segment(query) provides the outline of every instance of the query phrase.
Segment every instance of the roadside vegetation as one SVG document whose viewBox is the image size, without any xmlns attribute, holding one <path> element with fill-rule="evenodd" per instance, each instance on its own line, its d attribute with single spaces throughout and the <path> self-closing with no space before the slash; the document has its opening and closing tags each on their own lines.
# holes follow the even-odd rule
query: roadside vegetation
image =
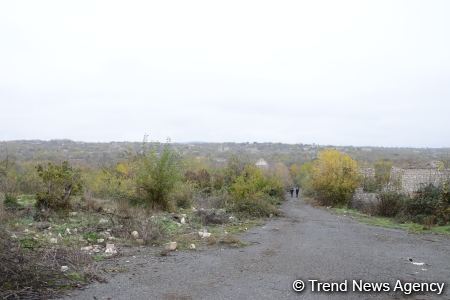
<svg viewBox="0 0 450 300">
<path fill-rule="evenodd" d="M 279 206 L 287 189 L 293 186 L 300 186 L 304 195 L 315 199 L 319 204 L 369 224 L 420 232 L 449 233 L 450 207 L 448 183 L 426 186 L 414 194 L 408 195 L 399 192 L 399 178 L 391 178 L 392 161 L 380 160 L 374 163 L 374 177 L 365 177 L 360 174 L 360 164 L 348 154 L 333 150 L 321 150 L 313 160 L 297 160 L 280 155 L 268 164 L 257 168 L 255 161 L 242 153 L 219 160 L 215 155 L 198 155 L 197 150 L 181 152 L 171 144 L 144 143 L 136 150 L 124 151 L 118 158 L 95 163 L 49 159 L 46 155 L 28 160 L 17 160 L 5 151 L 0 159 L 0 298 L 8 299 L 52 297 L 72 288 L 81 286 L 95 280 L 101 280 L 104 273 L 118 271 L 108 267 L 109 260 L 119 255 L 131 255 L 134 249 L 146 248 L 158 255 L 167 255 L 176 250 L 196 251 L 210 247 L 240 247 L 245 245 L 236 234 L 263 222 L 264 218 L 280 215 Z M 361 211 L 354 210 L 354 195 L 358 188 L 375 195 L 375 201 Z"/>
<path fill-rule="evenodd" d="M 336 212 L 348 214 L 366 223 L 387 227 L 407 229 L 414 232 L 428 231 L 438 233 L 450 233 L 450 204 L 449 181 L 445 181 L 438 185 L 430 184 L 422 187 L 413 194 L 406 194 L 401 192 L 399 178 L 391 178 L 392 162 L 385 160 L 375 161 L 374 168 L 375 173 L 373 177 L 365 177 L 359 174 L 358 165 L 351 157 L 335 150 L 324 150 L 318 154 L 318 159 L 293 169 L 293 176 L 302 187 L 304 195 L 313 198 L 321 205 L 334 208 Z M 373 200 L 365 203 L 360 212 L 354 209 L 353 197 L 358 186 L 364 191 L 374 194 Z"/>
<path fill-rule="evenodd" d="M 304 164 L 300 169 L 296 177 L 303 191 L 306 195 L 314 197 L 321 205 L 330 206 L 348 206 L 356 189 L 359 185 L 360 179 L 357 162 L 348 155 L 335 150 L 324 150 L 318 154 L 318 158 L 310 163 Z"/>
<path fill-rule="evenodd" d="M 279 215 L 277 206 L 282 201 L 290 176 L 288 169 L 283 163 L 275 168 L 259 169 L 252 163 L 233 156 L 223 165 L 216 165 L 191 157 L 181 155 L 168 144 L 159 144 L 148 147 L 145 143 L 141 150 L 133 154 L 127 153 L 121 161 L 100 167 L 72 164 L 67 161 L 36 161 L 31 169 L 32 162 L 17 162 L 9 155 L 0 161 L 0 289 L 1 299 L 36 299 L 51 297 L 74 287 L 78 287 L 95 280 L 102 280 L 102 274 L 110 271 L 102 264 L 119 255 L 127 255 L 135 247 L 150 247 L 161 255 L 169 255 L 171 251 L 180 250 L 194 251 L 208 247 L 240 247 L 246 245 L 235 235 L 262 222 L 262 218 Z"/>
</svg>

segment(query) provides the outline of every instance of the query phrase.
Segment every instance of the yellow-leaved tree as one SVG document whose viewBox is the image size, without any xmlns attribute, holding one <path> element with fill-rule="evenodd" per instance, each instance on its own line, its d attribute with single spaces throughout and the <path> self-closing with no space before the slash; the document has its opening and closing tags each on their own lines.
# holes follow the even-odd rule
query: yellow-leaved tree
<svg viewBox="0 0 450 300">
<path fill-rule="evenodd" d="M 311 181 L 312 187 L 318 200 L 325 205 L 344 205 L 348 204 L 356 188 L 358 187 L 360 178 L 357 162 L 348 155 L 335 150 L 324 150 L 318 153 L 318 158 L 313 163 Z"/>
</svg>

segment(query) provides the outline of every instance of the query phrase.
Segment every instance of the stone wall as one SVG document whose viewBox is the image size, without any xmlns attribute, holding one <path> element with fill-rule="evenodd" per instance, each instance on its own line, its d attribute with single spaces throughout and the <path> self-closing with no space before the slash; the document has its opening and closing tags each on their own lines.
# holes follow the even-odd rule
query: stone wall
<svg viewBox="0 0 450 300">
<path fill-rule="evenodd" d="M 414 193 L 422 187 L 431 184 L 437 186 L 442 183 L 449 178 L 450 174 L 450 170 L 446 170 L 440 171 L 436 169 L 404 169 L 401 173 L 401 188 L 403 192 L 410 193 Z"/>
<path fill-rule="evenodd" d="M 393 167 L 391 172 L 390 189 L 398 189 L 402 192 L 409 193 L 413 193 L 420 189 L 420 188 L 429 184 L 438 185 L 442 183 L 450 178 L 450 169 L 446 169 L 441 171 L 437 169 L 402 169 Z M 375 176 L 375 170 L 372 168 L 363 168 L 360 170 L 361 176 L 369 178 Z"/>
</svg>

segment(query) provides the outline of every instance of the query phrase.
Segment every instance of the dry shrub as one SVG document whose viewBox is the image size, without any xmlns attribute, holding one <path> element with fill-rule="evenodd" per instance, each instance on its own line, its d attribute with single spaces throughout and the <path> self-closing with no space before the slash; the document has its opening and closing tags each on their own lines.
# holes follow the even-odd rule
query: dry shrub
<svg viewBox="0 0 450 300">
<path fill-rule="evenodd" d="M 125 199 L 118 199 L 116 202 L 116 213 L 120 216 L 126 217 L 131 216 L 132 216 L 131 212 L 132 208 L 130 205 L 129 201 Z"/>
<path fill-rule="evenodd" d="M 139 234 L 139 238 L 143 239 L 145 244 L 158 244 L 166 235 L 167 231 L 163 223 L 158 218 L 151 216 L 151 212 L 138 207 L 129 206 L 125 205 L 118 207 L 118 214 L 117 214 L 119 226 L 113 227 L 113 235 L 123 238 L 130 239 L 132 231 L 137 231 Z"/>
<path fill-rule="evenodd" d="M 103 210 L 101 204 L 93 198 L 92 194 L 90 191 L 86 190 L 83 195 L 84 208 L 88 211 L 93 212 L 99 212 Z"/>
<path fill-rule="evenodd" d="M 0 227 L 0 298 L 5 299 L 38 299 L 47 298 L 55 295 L 62 289 L 76 285 L 78 285 L 80 280 L 88 280 L 83 273 L 79 269 L 90 260 L 84 256 L 71 250 L 54 248 L 45 250 L 33 251 L 22 249 L 17 241 L 11 238 L 8 232 Z M 76 279 L 60 271 L 61 264 L 69 266 L 70 270 L 80 272 Z"/>
<path fill-rule="evenodd" d="M 201 194 L 197 194 L 194 199 L 193 203 L 196 208 L 202 208 L 206 209 L 217 208 L 221 208 L 225 207 L 228 202 L 230 202 L 228 193 L 222 192 L 223 193 L 218 192 L 218 193 L 210 195 Z"/>
<path fill-rule="evenodd" d="M 137 223 L 136 226 L 139 230 L 137 231 L 140 233 L 145 244 L 151 244 L 158 243 L 164 238 L 166 234 L 166 230 L 161 222 L 159 222 L 155 219 L 154 218 L 150 218 L 150 219 L 143 220 Z"/>
<path fill-rule="evenodd" d="M 181 183 L 181 182 L 176 184 L 174 189 L 173 191 L 170 195 L 170 201 L 180 208 L 190 208 L 192 205 L 192 203 L 194 195 L 194 185 L 189 183 Z"/>
<path fill-rule="evenodd" d="M 0 198 L 0 223 L 6 219 L 7 215 L 7 214 L 4 207 L 4 203 L 2 198 Z"/>
<path fill-rule="evenodd" d="M 376 210 L 376 214 L 381 216 L 388 217 L 394 217 L 398 215 L 401 211 L 404 205 L 407 200 L 407 196 L 399 193 L 393 192 L 383 192 L 378 195 L 379 202 L 378 202 Z"/>
</svg>

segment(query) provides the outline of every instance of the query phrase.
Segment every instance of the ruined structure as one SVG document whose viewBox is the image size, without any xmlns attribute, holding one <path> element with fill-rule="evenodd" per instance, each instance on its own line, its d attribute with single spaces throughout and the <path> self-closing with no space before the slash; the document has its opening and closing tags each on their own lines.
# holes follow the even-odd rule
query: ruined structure
<svg viewBox="0 0 450 300">
<path fill-rule="evenodd" d="M 410 194 L 416 192 L 421 188 L 427 185 L 432 184 L 436 186 L 450 179 L 450 169 L 446 169 L 440 170 L 436 168 L 420 169 L 404 169 L 393 167 L 391 171 L 390 178 L 390 183 L 388 189 L 393 189 L 402 192 Z M 372 168 L 362 168 L 360 171 L 362 176 L 366 178 L 375 178 L 375 170 Z"/>
</svg>

